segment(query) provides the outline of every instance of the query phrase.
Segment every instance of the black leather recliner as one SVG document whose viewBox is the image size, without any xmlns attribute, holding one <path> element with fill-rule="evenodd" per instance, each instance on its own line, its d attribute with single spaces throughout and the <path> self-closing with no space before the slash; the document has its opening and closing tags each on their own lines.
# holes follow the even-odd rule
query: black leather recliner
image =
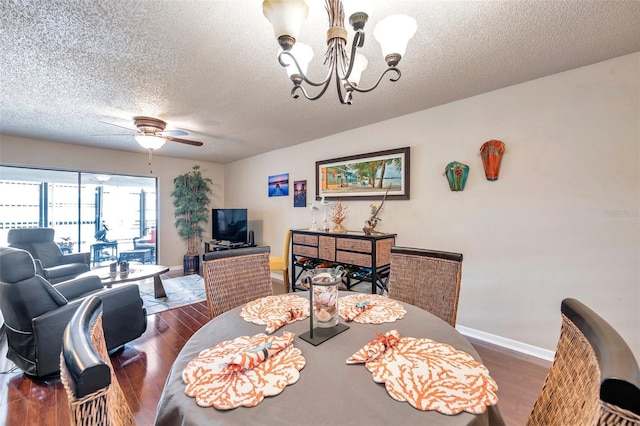
<svg viewBox="0 0 640 426">
<path fill-rule="evenodd" d="M 4 318 L 8 343 L 7 357 L 28 375 L 42 377 L 58 374 L 63 332 L 70 319 L 85 298 L 91 295 L 96 295 L 102 300 L 104 309 L 103 317 L 105 338 L 108 350 L 115 349 L 140 336 L 146 329 L 146 310 L 143 308 L 138 286 L 134 284 L 124 284 L 105 290 L 98 276 L 90 276 L 53 285 L 41 276 L 36 274 L 35 262 L 29 252 L 20 249 L 0 247 L 0 309 Z"/>
<path fill-rule="evenodd" d="M 26 228 L 24 229 L 10 229 L 7 236 L 7 240 L 10 247 L 22 249 L 28 251 L 36 261 L 36 267 L 37 273 L 47 279 L 49 282 L 54 284 L 74 278 L 79 275 L 90 270 L 90 253 L 77 253 L 63 254 L 59 247 L 54 241 L 55 230 L 51 228 Z"/>
</svg>

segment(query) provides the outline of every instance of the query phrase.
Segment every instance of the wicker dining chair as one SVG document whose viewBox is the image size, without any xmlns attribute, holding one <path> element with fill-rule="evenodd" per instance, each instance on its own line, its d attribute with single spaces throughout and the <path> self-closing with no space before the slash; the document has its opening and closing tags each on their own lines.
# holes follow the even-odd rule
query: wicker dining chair
<svg viewBox="0 0 640 426">
<path fill-rule="evenodd" d="M 528 419 L 527 426 L 556 425 L 616 425 L 623 426 L 640 425 L 640 369 L 629 347 L 615 329 L 593 311 L 578 300 L 569 298 L 562 301 L 561 306 L 562 325 L 553 364 Z"/>
<path fill-rule="evenodd" d="M 435 315 L 455 327 L 461 280 L 463 254 L 405 247 L 391 247 L 391 263 L 388 292 L 389 297 L 417 306 Z"/>
<path fill-rule="evenodd" d="M 70 321 L 64 332 L 60 366 L 61 372 L 61 381 L 67 393 L 72 425 L 85 426 L 103 425 L 122 426 L 135 426 L 136 422 L 114 372 L 107 349 L 102 324 L 102 302 L 99 297 L 93 296 L 84 300 Z"/>
<path fill-rule="evenodd" d="M 269 262 L 270 246 L 233 250 L 226 250 L 207 254 L 209 259 L 203 262 L 203 271 L 207 301 L 211 319 L 229 310 L 248 302 L 264 296 L 273 295 L 273 290 Z"/>
</svg>

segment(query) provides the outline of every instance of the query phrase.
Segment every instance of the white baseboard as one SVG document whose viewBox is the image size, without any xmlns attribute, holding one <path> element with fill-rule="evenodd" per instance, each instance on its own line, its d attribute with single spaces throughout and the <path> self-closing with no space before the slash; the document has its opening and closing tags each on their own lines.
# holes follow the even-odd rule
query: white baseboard
<svg viewBox="0 0 640 426">
<path fill-rule="evenodd" d="M 553 361 L 555 352 L 514 340 L 482 331 L 460 325 L 456 325 L 456 329 L 463 335 L 470 337 L 496 345 L 551 362 Z"/>
</svg>

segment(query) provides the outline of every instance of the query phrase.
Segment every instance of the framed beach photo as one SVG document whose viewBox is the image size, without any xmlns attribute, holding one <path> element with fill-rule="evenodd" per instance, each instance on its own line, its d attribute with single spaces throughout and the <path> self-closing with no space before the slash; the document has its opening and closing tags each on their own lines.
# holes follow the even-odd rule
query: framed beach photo
<svg viewBox="0 0 640 426">
<path fill-rule="evenodd" d="M 306 207 L 307 189 L 307 180 L 300 180 L 298 181 L 294 181 L 294 207 Z"/>
<path fill-rule="evenodd" d="M 269 176 L 268 181 L 268 193 L 269 197 L 288 196 L 289 194 L 289 173 Z"/>
<path fill-rule="evenodd" d="M 409 179 L 410 165 L 410 147 L 401 148 L 321 161 L 316 162 L 316 200 L 324 196 L 327 200 L 340 198 L 347 199 L 376 200 L 381 199 L 386 195 L 386 199 L 397 199 L 408 200 L 410 196 L 410 183 Z"/>
</svg>

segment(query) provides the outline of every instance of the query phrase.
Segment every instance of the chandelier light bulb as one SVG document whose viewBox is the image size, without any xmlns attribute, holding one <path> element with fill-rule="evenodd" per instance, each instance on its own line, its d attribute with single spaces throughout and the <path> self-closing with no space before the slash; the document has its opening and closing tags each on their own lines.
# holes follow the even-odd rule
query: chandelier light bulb
<svg viewBox="0 0 640 426">
<path fill-rule="evenodd" d="M 304 0 L 263 0 L 263 15 L 272 23 L 274 34 L 283 49 L 288 51 L 297 41 L 302 24 L 308 15 L 308 6 Z"/>
<path fill-rule="evenodd" d="M 306 75 L 309 64 L 314 55 L 313 49 L 309 46 L 303 43 L 297 42 L 289 52 L 294 56 L 300 68 L 300 70 L 298 68 L 288 55 L 282 55 L 282 62 L 287 65 L 285 68 L 288 76 L 297 75 L 301 72 Z M 281 48 L 280 52 L 282 52 Z"/>
<path fill-rule="evenodd" d="M 349 80 L 352 84 L 357 86 L 360 81 L 362 73 L 367 69 L 368 65 L 368 59 L 364 55 L 360 53 L 356 53 L 352 69 L 351 75 L 349 76 Z"/>
<path fill-rule="evenodd" d="M 381 46 L 383 56 L 390 66 L 395 66 L 400 60 L 405 53 L 408 42 L 413 36 L 417 29 L 417 25 L 415 19 L 406 15 L 393 15 L 383 19 L 375 26 L 373 34 Z"/>
</svg>

